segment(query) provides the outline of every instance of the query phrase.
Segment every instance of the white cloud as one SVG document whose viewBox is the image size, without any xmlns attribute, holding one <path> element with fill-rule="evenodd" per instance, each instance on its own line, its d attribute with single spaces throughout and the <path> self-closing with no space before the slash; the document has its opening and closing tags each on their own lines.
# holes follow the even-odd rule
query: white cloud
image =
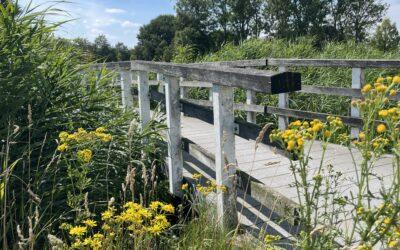
<svg viewBox="0 0 400 250">
<path fill-rule="evenodd" d="M 130 21 L 126 20 L 124 21 L 122 21 L 121 24 L 122 27 L 127 28 L 139 27 L 142 25 L 138 23 L 134 23 Z"/>
<path fill-rule="evenodd" d="M 115 14 L 125 13 L 126 11 L 122 9 L 114 8 L 106 8 L 105 11 L 106 13 Z"/>
</svg>

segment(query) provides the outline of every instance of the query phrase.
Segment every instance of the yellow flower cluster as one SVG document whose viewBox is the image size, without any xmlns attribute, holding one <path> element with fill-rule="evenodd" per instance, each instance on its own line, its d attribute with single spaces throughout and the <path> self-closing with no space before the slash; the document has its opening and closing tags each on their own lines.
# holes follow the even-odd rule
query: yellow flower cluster
<svg viewBox="0 0 400 250">
<path fill-rule="evenodd" d="M 98 249 L 107 248 L 104 245 L 105 242 L 112 242 L 116 240 L 116 236 L 122 235 L 126 232 L 132 237 L 134 237 L 145 234 L 156 235 L 160 234 L 169 228 L 171 224 L 168 220 L 167 215 L 175 213 L 175 209 L 173 205 L 158 201 L 155 201 L 150 204 L 148 208 L 134 202 L 127 202 L 123 207 L 122 211 L 118 214 L 114 207 L 110 207 L 100 215 L 103 222 L 102 227 L 97 228 L 98 224 L 95 220 L 89 219 L 82 221 L 82 225 L 72 226 L 64 222 L 60 227 L 60 228 L 68 231 L 73 241 L 71 248 L 82 248 L 89 247 L 92 249 Z"/>
<path fill-rule="evenodd" d="M 106 133 L 106 129 L 103 127 L 99 127 L 94 131 L 88 132 L 84 129 L 83 128 L 79 128 L 76 132 L 72 133 L 69 133 L 65 131 L 60 132 L 59 135 L 60 143 L 57 149 L 58 150 L 62 152 L 68 150 L 70 146 L 78 143 L 89 142 L 93 143 L 97 140 L 99 140 L 103 142 L 108 142 L 112 140 L 112 138 L 111 134 Z"/>
<path fill-rule="evenodd" d="M 211 192 L 215 192 L 220 191 L 225 193 L 228 191 L 226 186 L 222 185 L 216 185 L 218 184 L 214 181 L 216 180 L 207 180 L 206 185 L 204 186 L 199 183 L 196 184 L 196 190 L 200 193 L 204 195 L 207 195 L 211 193 Z"/>
<path fill-rule="evenodd" d="M 84 162 L 87 163 L 91 161 L 93 154 L 91 150 L 89 149 L 85 149 L 81 150 L 78 150 L 77 155 L 78 158 Z"/>
</svg>

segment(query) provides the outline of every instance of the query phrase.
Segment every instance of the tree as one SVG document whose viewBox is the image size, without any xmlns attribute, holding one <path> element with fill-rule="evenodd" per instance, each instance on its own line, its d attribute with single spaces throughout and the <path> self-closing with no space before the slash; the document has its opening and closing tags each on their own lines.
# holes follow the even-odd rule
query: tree
<svg viewBox="0 0 400 250">
<path fill-rule="evenodd" d="M 176 46 L 193 46 L 201 55 L 210 49 L 212 42 L 210 34 L 215 30 L 217 25 L 215 21 L 214 10 L 215 12 L 215 6 L 212 0 L 178 0 L 175 7 L 177 15 L 176 20 L 177 30 L 175 40 Z"/>
<path fill-rule="evenodd" d="M 395 23 L 391 23 L 390 19 L 386 18 L 382 21 L 382 22 L 377 28 L 374 36 L 372 40 L 372 44 L 379 49 L 383 51 L 388 51 L 396 49 L 398 49 L 400 40 L 399 32 L 398 31 Z"/>
<path fill-rule="evenodd" d="M 130 52 L 127 46 L 122 43 L 123 42 L 118 42 L 115 46 L 115 50 L 116 60 L 119 61 L 126 61 L 130 59 Z"/>
<path fill-rule="evenodd" d="M 381 21 L 382 17 L 387 9 L 387 5 L 378 0 L 267 0 L 266 7 L 264 13 L 266 19 L 265 28 L 267 33 L 277 37 L 292 38 L 309 35 L 316 36 L 318 40 L 336 40 L 353 39 L 358 42 L 364 41 L 371 27 Z"/>
<path fill-rule="evenodd" d="M 95 38 L 94 43 L 94 51 L 97 58 L 98 59 L 108 61 L 115 61 L 116 59 L 116 57 L 105 35 L 102 34 Z"/>
<path fill-rule="evenodd" d="M 235 41 L 242 41 L 246 39 L 249 35 L 253 33 L 253 28 L 256 29 L 254 33 L 258 36 L 259 32 L 258 27 L 260 26 L 260 22 L 259 15 L 261 7 L 262 2 L 259 0 L 230 0 L 229 5 L 231 14 L 230 19 L 230 23 L 232 27 L 232 31 L 235 35 Z M 252 24 L 254 25 L 252 28 Z"/>
<path fill-rule="evenodd" d="M 134 54 L 137 59 L 146 60 L 157 60 L 170 61 L 172 58 L 172 53 L 170 51 L 172 48 L 173 41 L 175 34 L 176 27 L 175 22 L 175 17 L 172 15 L 161 15 L 156 18 L 152 20 L 149 24 L 142 26 L 139 31 L 138 37 L 138 43 L 135 47 L 135 52 Z"/>
<path fill-rule="evenodd" d="M 383 15 L 386 13 L 388 5 L 383 3 L 379 0 L 338 0 L 338 10 L 340 10 L 339 17 L 339 25 L 338 29 L 344 34 L 346 39 L 353 39 L 357 42 L 362 42 L 367 38 L 368 32 L 372 27 L 382 20 Z"/>
</svg>

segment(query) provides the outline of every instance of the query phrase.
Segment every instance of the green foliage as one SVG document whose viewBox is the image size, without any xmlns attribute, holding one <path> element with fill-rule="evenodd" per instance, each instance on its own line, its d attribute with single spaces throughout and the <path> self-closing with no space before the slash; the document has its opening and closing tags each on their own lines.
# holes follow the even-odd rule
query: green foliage
<svg viewBox="0 0 400 250">
<path fill-rule="evenodd" d="M 400 40 L 400 36 L 395 23 L 391 24 L 390 19 L 385 18 L 382 22 L 377 28 L 374 36 L 372 40 L 372 44 L 377 48 L 380 50 L 384 51 L 388 51 L 398 49 L 399 47 Z"/>
<path fill-rule="evenodd" d="M 175 33 L 175 17 L 172 15 L 161 15 L 156 18 L 152 20 L 149 24 L 142 26 L 139 31 L 138 38 L 138 43 L 135 49 L 135 53 L 136 59 L 144 60 L 148 60 L 169 61 L 172 59 L 173 44 L 173 40 Z"/>
</svg>

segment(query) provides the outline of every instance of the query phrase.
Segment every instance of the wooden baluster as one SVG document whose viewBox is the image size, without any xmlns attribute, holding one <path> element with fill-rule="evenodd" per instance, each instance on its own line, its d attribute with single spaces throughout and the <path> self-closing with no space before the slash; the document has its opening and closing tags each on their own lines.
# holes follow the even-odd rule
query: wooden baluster
<svg viewBox="0 0 400 250">
<path fill-rule="evenodd" d="M 147 125 L 150 120 L 150 103 L 149 92 L 148 77 L 148 73 L 144 71 L 139 71 L 138 73 L 137 71 L 138 92 L 139 110 L 140 120 L 140 124 L 142 129 Z"/>
<path fill-rule="evenodd" d="M 166 108 L 167 117 L 168 135 L 168 155 L 167 159 L 169 172 L 169 189 L 171 193 L 178 196 L 182 195 L 181 187 L 182 183 L 183 166 L 183 162 L 181 142 L 181 115 L 179 97 L 179 83 L 180 79 L 176 77 L 170 76 L 165 76 Z"/>
<path fill-rule="evenodd" d="M 159 85 L 158 88 L 158 92 L 163 93 L 165 93 L 164 88 L 164 82 L 163 75 L 159 73 L 157 73 L 157 81 Z"/>
<path fill-rule="evenodd" d="M 212 101 L 213 99 L 213 88 L 211 88 L 213 87 L 209 88 L 209 101 Z"/>
<path fill-rule="evenodd" d="M 237 226 L 238 220 L 237 215 L 236 200 L 237 196 L 236 191 L 236 170 L 235 147 L 234 124 L 234 112 L 233 108 L 234 98 L 233 89 L 234 88 L 215 84 L 213 86 L 213 101 L 214 125 L 216 136 L 215 170 L 216 174 L 216 181 L 217 185 L 226 187 L 226 193 L 219 188 L 217 192 L 217 208 L 218 218 L 222 226 L 232 229 Z"/>
<path fill-rule="evenodd" d="M 278 95 L 278 107 L 281 108 L 288 108 L 289 106 L 289 97 L 288 93 L 282 93 Z M 278 128 L 282 130 L 284 130 L 287 128 L 289 121 L 288 122 L 288 117 L 284 116 L 278 116 Z M 283 66 L 280 66 L 279 68 L 279 72 L 285 72 L 287 71 L 287 67 Z"/>
<path fill-rule="evenodd" d="M 352 86 L 350 86 L 354 89 L 361 89 L 363 86 L 365 82 L 365 73 L 363 68 L 352 68 Z M 351 106 L 351 117 L 355 117 L 358 118 L 360 117 L 360 113 L 357 107 L 355 107 Z M 351 134 L 352 138 L 358 138 L 358 133 L 359 135 L 360 129 L 357 127 L 352 127 L 351 130 Z"/>
<path fill-rule="evenodd" d="M 120 73 L 120 81 L 122 100 L 122 105 L 125 110 L 129 109 L 133 107 L 133 97 L 131 91 L 131 81 L 130 72 L 126 70 L 121 70 Z"/>
<path fill-rule="evenodd" d="M 250 90 L 246 90 L 246 104 L 255 104 L 256 96 L 254 91 Z M 254 112 L 248 111 L 247 114 L 247 122 L 252 123 L 256 123 L 256 113 Z"/>
</svg>

